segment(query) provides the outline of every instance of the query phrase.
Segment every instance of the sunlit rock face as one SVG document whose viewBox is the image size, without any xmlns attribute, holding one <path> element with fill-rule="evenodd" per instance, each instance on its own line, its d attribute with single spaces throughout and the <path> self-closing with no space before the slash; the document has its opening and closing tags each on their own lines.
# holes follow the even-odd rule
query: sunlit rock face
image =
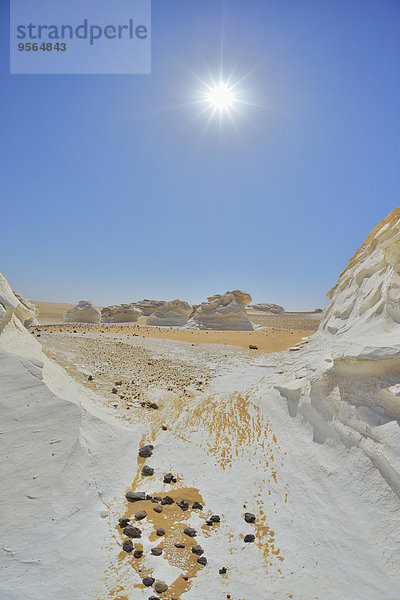
<svg viewBox="0 0 400 600">
<path fill-rule="evenodd" d="M 34 323 L 36 318 L 35 307 L 20 295 L 19 295 L 26 303 L 22 303 L 12 290 L 4 276 L 0 272 L 0 333 L 13 316 L 17 318 L 23 325 L 27 326 Z"/>
<path fill-rule="evenodd" d="M 68 310 L 64 314 L 64 322 L 72 322 L 95 323 L 99 323 L 101 320 L 101 314 L 99 310 L 89 301 L 81 300 L 76 306 Z"/>
<path fill-rule="evenodd" d="M 257 304 L 253 304 L 248 308 L 251 308 L 257 311 L 259 311 L 271 313 L 276 314 L 280 314 L 284 312 L 284 308 L 281 306 L 274 304 L 264 303 L 261 303 Z"/>
<path fill-rule="evenodd" d="M 329 304 L 323 313 L 318 333 L 335 335 L 337 339 L 351 336 L 354 341 L 359 337 L 375 335 L 386 339 L 395 332 L 400 333 L 400 209 L 396 209 L 372 231 L 341 274 L 336 286 L 328 292 Z"/>
<path fill-rule="evenodd" d="M 30 325 L 37 325 L 38 323 L 37 318 L 38 314 L 38 310 L 35 304 L 23 296 L 18 292 L 14 290 L 13 291 L 13 292 L 16 297 L 27 310 L 31 313 L 32 313 L 32 317 L 27 319 L 24 324 L 27 326 Z"/>
<path fill-rule="evenodd" d="M 177 299 L 170 302 L 166 302 L 159 306 L 155 312 L 148 317 L 147 322 L 148 325 L 168 326 L 182 326 L 186 324 L 192 312 L 192 305 L 182 300 Z"/>
<path fill-rule="evenodd" d="M 166 302 L 162 301 L 144 299 L 144 300 L 133 303 L 132 302 L 132 306 L 140 310 L 143 316 L 150 316 L 159 308 Z"/>
<path fill-rule="evenodd" d="M 107 323 L 117 323 L 132 322 L 136 322 L 141 315 L 141 311 L 132 304 L 121 304 L 119 305 L 114 305 L 103 308 L 101 312 L 101 318 L 102 322 Z"/>
<path fill-rule="evenodd" d="M 207 329 L 230 330 L 253 330 L 254 328 L 246 313 L 245 306 L 251 302 L 251 298 L 250 294 L 237 290 L 236 290 L 212 296 L 207 299 L 208 301 L 198 306 L 195 311 L 188 324 L 192 328 Z"/>
</svg>

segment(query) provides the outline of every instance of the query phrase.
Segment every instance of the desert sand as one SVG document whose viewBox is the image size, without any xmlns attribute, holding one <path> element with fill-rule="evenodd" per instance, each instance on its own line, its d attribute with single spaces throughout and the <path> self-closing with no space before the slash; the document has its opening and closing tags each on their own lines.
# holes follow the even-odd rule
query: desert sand
<svg viewBox="0 0 400 600">
<path fill-rule="evenodd" d="M 189 331 L 135 326 L 55 324 L 25 328 L 30 316 L 4 279 L 0 277 L 0 395 L 2 471 L 0 533 L 2 541 L 0 595 L 8 600 L 53 600 L 55 592 L 59 600 L 147 600 L 151 598 L 187 600 L 271 600 L 287 598 L 298 600 L 397 600 L 400 583 L 399 531 L 400 497 L 400 320 L 399 316 L 400 208 L 378 225 L 352 259 L 329 294 L 329 302 L 316 332 L 302 326 L 308 338 L 280 352 L 251 351 L 246 344 L 221 343 L 222 335 L 273 335 L 274 329 L 243 332 Z M 280 315 L 277 335 L 295 337 L 289 325 L 300 318 L 314 329 L 313 317 Z M 219 341 L 207 343 L 212 332 Z M 168 338 L 173 334 L 189 338 Z"/>
</svg>

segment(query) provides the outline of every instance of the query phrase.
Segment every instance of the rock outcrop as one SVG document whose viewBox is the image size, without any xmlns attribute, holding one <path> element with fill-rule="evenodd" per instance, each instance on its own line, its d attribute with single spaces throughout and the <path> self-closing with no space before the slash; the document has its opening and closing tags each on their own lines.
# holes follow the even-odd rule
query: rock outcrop
<svg viewBox="0 0 400 600">
<path fill-rule="evenodd" d="M 30 325 L 34 325 L 38 324 L 37 317 L 39 312 L 37 306 L 32 302 L 23 296 L 18 292 L 14 290 L 13 291 L 13 292 L 15 296 L 26 309 L 32 314 L 32 318 L 31 319 L 27 319 L 25 323 L 26 326 Z"/>
<path fill-rule="evenodd" d="M 193 311 L 191 304 L 181 300 L 177 299 L 170 302 L 165 302 L 160 305 L 157 310 L 150 315 L 147 320 L 147 325 L 170 326 L 182 326 L 186 324 Z"/>
<path fill-rule="evenodd" d="M 5 325 L 14 317 L 24 325 L 27 326 L 34 323 L 36 318 L 35 310 L 29 301 L 20 296 L 21 299 L 26 300 L 26 304 L 19 299 L 12 290 L 4 276 L 0 272 L 0 332 L 4 329 Z M 33 308 L 29 309 L 29 304 Z"/>
<path fill-rule="evenodd" d="M 141 311 L 132 304 L 122 304 L 118 305 L 114 305 L 103 308 L 101 312 L 101 318 L 102 322 L 107 323 L 116 323 L 133 322 L 137 322 L 138 318 L 142 315 Z"/>
<path fill-rule="evenodd" d="M 251 296 L 248 294 L 239 290 L 229 291 L 224 294 L 209 297 L 207 302 L 200 304 L 195 310 L 193 315 L 188 323 L 188 327 L 192 328 L 207 329 L 230 330 L 253 330 L 254 328 L 246 313 L 245 306 L 251 302 Z"/>
<path fill-rule="evenodd" d="M 132 302 L 132 306 L 140 310 L 143 316 L 149 316 L 151 315 L 166 302 L 162 301 L 144 299 L 144 300 L 133 303 Z"/>
<path fill-rule="evenodd" d="M 258 303 L 260 304 L 253 304 L 248 307 L 254 310 L 276 314 L 280 314 L 284 312 L 284 308 L 281 306 L 274 304 L 262 303 Z"/>
<path fill-rule="evenodd" d="M 72 322 L 95 323 L 99 323 L 101 320 L 101 314 L 99 310 L 89 301 L 81 300 L 76 306 L 68 310 L 64 314 L 64 322 Z"/>
</svg>

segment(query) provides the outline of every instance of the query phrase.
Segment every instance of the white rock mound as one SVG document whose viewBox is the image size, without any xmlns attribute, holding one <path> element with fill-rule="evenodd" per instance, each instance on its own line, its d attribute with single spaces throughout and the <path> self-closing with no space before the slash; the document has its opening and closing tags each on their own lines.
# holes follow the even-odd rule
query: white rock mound
<svg viewBox="0 0 400 600">
<path fill-rule="evenodd" d="M 257 304 L 253 304 L 248 307 L 253 309 L 253 310 L 271 313 L 276 314 L 280 314 L 284 312 L 284 308 L 282 306 L 274 304 L 264 303 L 259 303 Z"/>
<path fill-rule="evenodd" d="M 133 303 L 132 302 L 132 306 L 140 310 L 143 316 L 149 316 L 151 315 L 166 302 L 156 300 L 144 299 L 144 300 Z"/>
<path fill-rule="evenodd" d="M 137 322 L 138 318 L 142 315 L 141 311 L 132 304 L 122 304 L 118 305 L 114 305 L 103 308 L 101 312 L 101 318 L 102 322 L 107 323 L 118 323 L 133 322 Z"/>
<path fill-rule="evenodd" d="M 187 322 L 193 311 L 193 306 L 182 300 L 177 299 L 170 302 L 165 302 L 159 306 L 157 310 L 148 317 L 147 322 L 148 325 L 159 326 L 184 326 Z"/>
<path fill-rule="evenodd" d="M 36 314 L 33 306 L 27 300 L 24 304 L 15 294 L 4 277 L 0 272 L 0 334 L 8 322 L 15 318 L 26 326 L 33 324 L 36 318 Z M 26 300 L 21 295 L 21 299 Z"/>
<path fill-rule="evenodd" d="M 13 292 L 16 297 L 27 310 L 33 314 L 32 319 L 26 321 L 25 324 L 26 326 L 31 325 L 36 325 L 38 324 L 37 317 L 39 313 L 37 306 L 32 302 L 23 296 L 18 292 L 14 290 L 13 291 Z"/>
<path fill-rule="evenodd" d="M 208 301 L 201 304 L 196 308 L 193 315 L 188 323 L 188 327 L 192 328 L 226 330 L 253 330 L 254 328 L 246 313 L 245 306 L 251 302 L 251 298 L 250 294 L 237 290 L 225 292 L 225 294 L 211 296 L 207 299 Z"/>
<path fill-rule="evenodd" d="M 64 322 L 68 323 L 69 322 L 97 323 L 101 322 L 101 314 L 99 310 L 89 301 L 81 300 L 76 306 L 72 308 L 67 310 L 64 314 Z"/>
</svg>

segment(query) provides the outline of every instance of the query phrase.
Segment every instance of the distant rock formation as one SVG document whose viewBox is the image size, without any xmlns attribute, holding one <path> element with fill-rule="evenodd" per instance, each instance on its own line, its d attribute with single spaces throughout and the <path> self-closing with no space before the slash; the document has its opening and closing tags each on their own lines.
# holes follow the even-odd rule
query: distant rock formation
<svg viewBox="0 0 400 600">
<path fill-rule="evenodd" d="M 27 326 L 34 323 L 36 315 L 35 313 L 35 309 L 31 303 L 25 299 L 27 303 L 32 306 L 32 310 L 15 295 L 4 276 L 0 272 L 0 333 L 8 323 L 14 318 L 21 322 L 23 325 Z M 24 298 L 20 295 L 21 298 Z"/>
<path fill-rule="evenodd" d="M 89 301 L 81 300 L 76 306 L 68 310 L 64 314 L 64 322 L 72 322 L 95 323 L 99 323 L 101 320 L 101 314 L 99 310 Z"/>
<path fill-rule="evenodd" d="M 166 302 L 161 301 L 145 299 L 137 302 L 131 304 L 131 306 L 140 310 L 143 316 L 150 316 L 159 308 Z"/>
<path fill-rule="evenodd" d="M 136 322 L 141 315 L 141 311 L 133 304 L 121 304 L 119 305 L 114 305 L 103 308 L 101 312 L 101 318 L 102 322 L 107 323 L 117 323 L 132 322 Z"/>
<path fill-rule="evenodd" d="M 32 317 L 27 319 L 25 322 L 25 326 L 34 325 L 38 324 L 37 318 L 38 314 L 38 309 L 35 304 L 23 296 L 17 291 L 13 290 L 14 295 L 27 310 L 32 313 Z"/>
<path fill-rule="evenodd" d="M 165 302 L 160 305 L 157 310 L 150 315 L 147 320 L 147 325 L 170 326 L 182 326 L 186 324 L 193 311 L 193 306 L 182 300 L 177 299 L 170 302 Z"/>
<path fill-rule="evenodd" d="M 229 291 L 224 294 L 220 294 L 209 297 L 207 302 L 200 304 L 195 310 L 193 315 L 188 323 L 188 327 L 192 328 L 207 329 L 230 330 L 253 330 L 254 328 L 246 313 L 245 308 L 252 300 L 250 295 L 239 290 Z"/>
<path fill-rule="evenodd" d="M 284 312 L 285 312 L 283 307 L 275 304 L 261 303 L 257 304 L 253 304 L 248 307 L 258 311 L 266 312 L 276 314 L 280 314 Z"/>
</svg>

